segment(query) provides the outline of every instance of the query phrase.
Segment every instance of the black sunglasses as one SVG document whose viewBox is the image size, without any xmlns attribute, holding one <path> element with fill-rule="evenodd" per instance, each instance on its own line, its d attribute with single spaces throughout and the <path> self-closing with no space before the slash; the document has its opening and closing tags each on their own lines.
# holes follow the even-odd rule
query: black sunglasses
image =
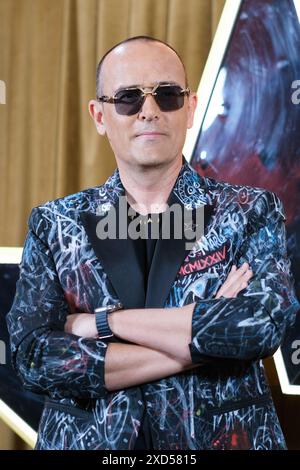
<svg viewBox="0 0 300 470">
<path fill-rule="evenodd" d="M 121 115 L 126 115 L 128 116 L 136 114 L 140 111 L 145 101 L 147 95 L 152 95 L 154 98 L 161 111 L 165 112 L 178 110 L 183 107 L 185 95 L 189 95 L 190 91 L 189 88 L 184 89 L 178 85 L 166 84 L 158 84 L 153 87 L 151 91 L 145 91 L 147 88 L 131 87 L 119 90 L 113 97 L 103 96 L 97 97 L 97 101 L 116 104 L 115 105 L 116 112 Z"/>
</svg>

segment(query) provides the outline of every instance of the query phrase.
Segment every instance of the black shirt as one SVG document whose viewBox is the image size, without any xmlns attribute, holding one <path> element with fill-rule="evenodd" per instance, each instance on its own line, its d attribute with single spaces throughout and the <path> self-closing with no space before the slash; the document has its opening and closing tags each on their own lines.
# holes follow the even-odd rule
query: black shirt
<svg viewBox="0 0 300 470">
<path fill-rule="evenodd" d="M 136 216 L 141 218 L 140 232 L 141 234 L 142 242 L 140 246 L 143 252 L 141 259 L 144 267 L 144 273 L 145 293 L 147 293 L 147 286 L 149 273 L 157 241 L 157 238 L 153 238 L 159 231 L 161 223 L 161 214 L 150 214 L 143 216 L 136 214 Z M 147 414 L 146 408 L 143 416 L 139 432 L 135 445 L 134 450 L 154 450 Z M 153 229 L 153 224 L 159 224 L 158 230 Z M 147 235 L 145 238 L 142 234 Z M 128 217 L 129 223 L 131 221 Z"/>
</svg>

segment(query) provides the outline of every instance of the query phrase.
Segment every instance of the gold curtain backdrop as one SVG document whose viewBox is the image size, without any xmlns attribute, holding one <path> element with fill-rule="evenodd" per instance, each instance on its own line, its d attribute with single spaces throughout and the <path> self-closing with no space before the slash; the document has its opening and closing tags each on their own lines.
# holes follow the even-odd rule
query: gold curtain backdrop
<svg viewBox="0 0 300 470">
<path fill-rule="evenodd" d="M 190 87 L 196 90 L 206 60 L 225 0 L 0 0 L 0 79 L 6 84 L 6 104 L 0 104 L 0 246 L 22 246 L 27 228 L 27 221 L 31 208 L 48 200 L 63 196 L 85 188 L 103 183 L 116 166 L 114 157 L 106 139 L 97 134 L 87 108 L 88 101 L 95 96 L 95 72 L 98 61 L 105 52 L 116 43 L 128 37 L 138 35 L 150 35 L 168 42 L 178 51 L 186 65 Z M 21 448 L 15 436 L 0 420 L 0 449 Z"/>
<path fill-rule="evenodd" d="M 181 55 L 186 65 L 191 88 L 196 89 L 209 51 L 215 29 L 225 0 L 0 0 L 0 79 L 6 83 L 6 104 L 0 104 L 0 246 L 14 246 L 23 245 L 28 218 L 31 208 L 48 200 L 63 196 L 85 188 L 103 183 L 116 166 L 114 157 L 106 139 L 97 134 L 87 108 L 88 101 L 95 96 L 95 71 L 97 63 L 106 50 L 127 37 L 138 35 L 150 35 L 169 42 Z"/>
</svg>

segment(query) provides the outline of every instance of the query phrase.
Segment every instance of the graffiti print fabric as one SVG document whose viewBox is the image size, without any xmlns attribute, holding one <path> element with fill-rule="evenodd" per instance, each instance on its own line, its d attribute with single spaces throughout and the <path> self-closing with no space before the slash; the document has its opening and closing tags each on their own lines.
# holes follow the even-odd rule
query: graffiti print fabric
<svg viewBox="0 0 300 470">
<path fill-rule="evenodd" d="M 36 449 L 133 449 L 144 411 L 147 415 L 155 449 L 285 449 L 285 442 L 273 404 L 261 359 L 273 354 L 280 344 L 287 329 L 294 321 L 299 305 L 295 297 L 289 262 L 286 253 L 284 215 L 282 205 L 276 195 L 258 188 L 235 186 L 199 176 L 185 160 L 172 191 L 172 198 L 191 211 L 202 205 L 206 207 L 205 232 L 188 253 L 179 241 L 157 242 L 148 281 L 148 290 L 144 292 L 144 276 L 139 272 L 129 240 L 121 246 L 99 240 L 93 235 L 100 208 L 107 212 L 125 192 L 117 169 L 104 185 L 46 203 L 32 210 L 14 302 L 7 317 L 14 365 L 25 387 L 48 397 L 39 427 Z M 192 320 L 190 349 L 192 361 L 200 367 L 158 381 L 110 393 L 105 387 L 104 370 L 107 343 L 96 339 L 86 339 L 64 333 L 64 324 L 69 313 L 92 312 L 94 308 L 118 301 L 130 309 L 139 305 L 168 308 L 196 302 Z M 216 293 L 225 280 L 233 264 L 241 265 L 245 261 L 249 262 L 254 273 L 247 287 L 235 299 L 215 298 Z"/>
</svg>

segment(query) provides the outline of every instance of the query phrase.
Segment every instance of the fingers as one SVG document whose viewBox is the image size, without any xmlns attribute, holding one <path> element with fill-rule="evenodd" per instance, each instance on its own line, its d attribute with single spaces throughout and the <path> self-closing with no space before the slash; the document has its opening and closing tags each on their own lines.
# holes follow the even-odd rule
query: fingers
<svg viewBox="0 0 300 470">
<path fill-rule="evenodd" d="M 237 294 L 248 286 L 248 282 L 253 275 L 253 273 L 249 266 L 249 264 L 245 262 L 238 268 L 234 265 L 232 266 L 228 276 L 226 280 L 217 293 L 215 298 L 218 298 L 222 296 L 227 297 L 236 297 Z"/>
<path fill-rule="evenodd" d="M 236 271 L 237 275 L 235 276 L 234 283 L 231 287 L 233 288 L 233 297 L 236 297 L 239 292 L 244 289 L 248 287 L 248 282 L 251 278 L 253 275 L 253 273 L 248 263 L 243 263 L 243 265 Z"/>
<path fill-rule="evenodd" d="M 243 263 L 240 268 L 238 268 L 234 265 L 231 269 L 231 270 L 223 286 L 227 288 L 234 285 L 240 285 L 242 281 L 243 281 L 247 282 L 251 276 L 252 272 L 249 268 L 249 267 L 248 263 Z"/>
</svg>

